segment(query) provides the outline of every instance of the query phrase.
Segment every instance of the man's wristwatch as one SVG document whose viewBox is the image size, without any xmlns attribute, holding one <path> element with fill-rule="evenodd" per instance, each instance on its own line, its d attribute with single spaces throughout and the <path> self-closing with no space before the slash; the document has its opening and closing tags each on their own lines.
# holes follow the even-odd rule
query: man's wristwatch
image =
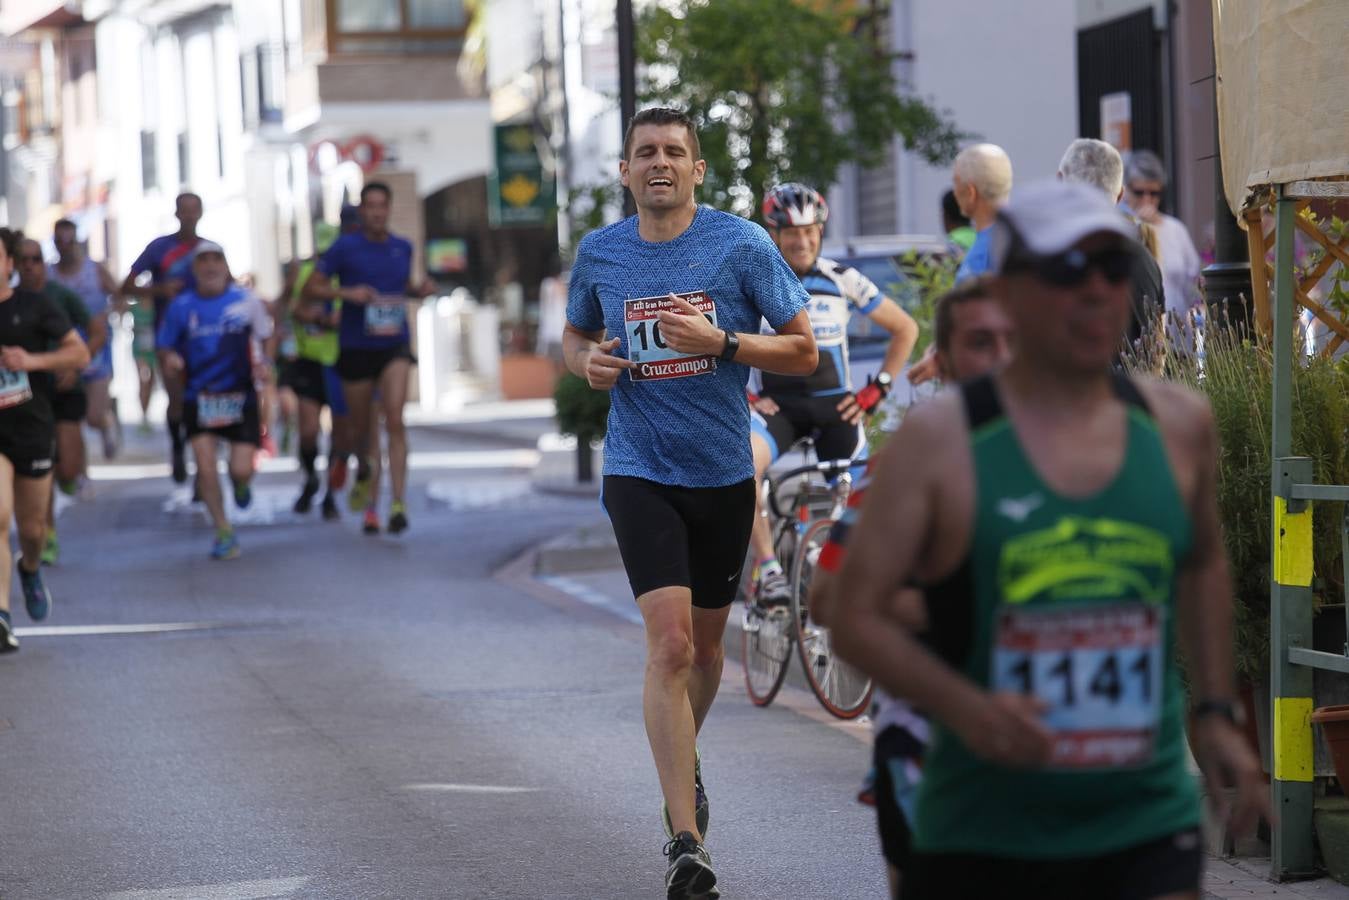
<svg viewBox="0 0 1349 900">
<path fill-rule="evenodd" d="M 740 344 L 738 337 L 735 333 L 725 329 L 725 342 L 719 358 L 724 361 L 732 361 L 737 354 Z"/>
<path fill-rule="evenodd" d="M 892 385 L 893 379 L 889 372 L 881 371 L 875 377 L 874 381 L 880 387 L 884 393 L 888 395 Z"/>
<path fill-rule="evenodd" d="M 1192 714 L 1193 718 L 1196 722 L 1208 716 L 1217 716 L 1224 719 L 1231 724 L 1239 727 L 1242 723 L 1242 717 L 1238 708 L 1233 702 L 1228 700 L 1206 699 L 1199 702 L 1194 706 Z"/>
</svg>

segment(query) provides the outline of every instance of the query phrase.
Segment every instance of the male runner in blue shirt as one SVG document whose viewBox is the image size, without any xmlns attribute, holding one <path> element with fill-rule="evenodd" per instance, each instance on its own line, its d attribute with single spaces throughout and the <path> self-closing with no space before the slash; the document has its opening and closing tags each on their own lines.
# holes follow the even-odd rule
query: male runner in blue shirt
<svg viewBox="0 0 1349 900">
<path fill-rule="evenodd" d="M 184 386 L 183 423 L 197 462 L 198 489 L 218 530 L 211 554 L 216 560 L 238 557 L 239 546 L 225 512 L 216 466 L 218 439 L 230 443 L 229 468 L 236 504 L 242 509 L 250 504 L 254 457 L 261 433 L 256 382 L 266 377 L 268 367 L 259 345 L 272 335 L 273 319 L 262 300 L 232 282 L 222 247 L 204 240 L 193 251 L 192 260 L 195 288 L 184 291 L 170 307 L 156 337 L 164 373 L 180 379 Z"/>
<path fill-rule="evenodd" d="M 818 356 L 806 306 L 808 295 L 765 231 L 752 222 L 696 204 L 693 196 L 706 171 L 694 125 L 685 114 L 665 107 L 638 112 L 628 127 L 620 169 L 621 181 L 632 193 L 639 213 L 584 237 L 572 272 L 563 347 L 569 369 L 612 397 L 605 447 L 603 503 L 611 519 L 630 584 L 645 623 L 648 653 L 643 700 L 646 727 L 665 801 L 668 898 L 718 898 L 710 859 L 703 845 L 708 809 L 697 756 L 696 735 L 715 697 L 723 666 L 722 636 L 746 554 L 755 505 L 754 470 L 748 439 L 750 419 L 745 387 L 749 367 L 803 376 L 816 370 Z M 778 333 L 759 334 L 761 317 Z"/>
</svg>

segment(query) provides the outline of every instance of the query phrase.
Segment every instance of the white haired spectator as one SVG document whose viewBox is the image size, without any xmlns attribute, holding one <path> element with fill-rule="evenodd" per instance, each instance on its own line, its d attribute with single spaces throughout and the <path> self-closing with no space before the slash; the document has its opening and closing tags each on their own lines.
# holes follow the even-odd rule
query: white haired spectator
<svg viewBox="0 0 1349 900">
<path fill-rule="evenodd" d="M 990 143 L 979 143 L 966 148 L 956 157 L 952 172 L 953 191 L 961 213 L 971 220 L 977 234 L 956 275 L 957 282 L 985 273 L 991 268 L 990 249 L 991 227 L 998 211 L 1006 203 L 1012 188 L 1012 167 L 1010 159 L 1002 148 Z"/>
</svg>

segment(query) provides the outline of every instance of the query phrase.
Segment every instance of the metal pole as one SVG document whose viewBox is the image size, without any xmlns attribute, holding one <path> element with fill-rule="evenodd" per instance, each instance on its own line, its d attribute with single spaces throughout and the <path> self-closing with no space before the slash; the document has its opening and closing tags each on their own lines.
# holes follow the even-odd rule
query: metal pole
<svg viewBox="0 0 1349 900">
<path fill-rule="evenodd" d="M 1313 482 L 1311 459 L 1291 458 L 1292 379 L 1298 362 L 1295 347 L 1294 256 L 1295 200 L 1284 196 L 1280 188 L 1277 205 L 1276 287 L 1274 305 L 1272 476 L 1271 483 L 1273 520 L 1270 625 L 1272 784 L 1274 811 L 1279 820 L 1272 830 L 1271 865 L 1273 878 L 1283 882 L 1315 873 L 1313 848 L 1314 750 L 1310 717 L 1313 706 L 1313 670 L 1289 661 L 1289 648 L 1312 648 L 1312 512 L 1310 502 L 1292 499 L 1292 485 Z"/>
<path fill-rule="evenodd" d="M 631 0 L 617 0 L 616 16 L 617 24 L 618 58 L 620 94 L 621 128 L 624 135 L 629 124 L 636 111 L 635 46 L 635 30 L 632 4 Z M 625 190 L 623 205 L 625 217 L 636 213 L 635 203 L 630 192 Z"/>
</svg>

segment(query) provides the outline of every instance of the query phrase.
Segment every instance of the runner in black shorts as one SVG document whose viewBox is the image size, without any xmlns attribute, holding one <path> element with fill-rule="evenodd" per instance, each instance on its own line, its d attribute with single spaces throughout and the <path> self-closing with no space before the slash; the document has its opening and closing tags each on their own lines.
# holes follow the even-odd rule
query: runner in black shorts
<svg viewBox="0 0 1349 900">
<path fill-rule="evenodd" d="M 705 172 L 693 123 L 681 112 L 658 108 L 638 112 L 628 127 L 619 173 L 636 201 L 638 215 L 590 233 L 582 240 L 572 273 L 563 348 L 569 369 L 596 389 L 610 392 L 612 404 L 605 443 L 604 504 L 611 518 L 648 638 L 643 715 L 665 802 L 667 898 L 714 898 L 720 895 L 704 841 L 709 810 L 695 740 L 721 681 L 723 632 L 743 564 L 753 507 L 753 466 L 748 443 L 749 415 L 744 389 L 748 366 L 800 375 L 815 369 L 817 354 L 804 307 L 806 294 L 761 227 L 695 203 L 693 195 Z M 765 317 L 777 334 L 758 334 Z"/>
<path fill-rule="evenodd" d="M 392 190 L 381 182 L 370 182 L 361 190 L 360 230 L 342 234 L 318 260 L 314 270 L 320 277 L 308 277 L 302 291 L 306 301 L 341 300 L 337 367 L 351 419 L 351 436 L 361 460 L 351 498 L 365 499 L 364 533 L 379 533 L 378 490 L 381 447 L 378 424 L 381 414 L 387 435 L 392 500 L 387 528 L 394 535 L 408 528 L 406 497 L 408 446 L 403 416 L 411 366 L 415 361 L 410 349 L 407 301 L 433 295 L 438 287 L 426 278 L 414 283 L 412 246 L 407 240 L 388 231 Z"/>
<path fill-rule="evenodd" d="M 250 506 L 254 458 L 260 439 L 259 397 L 256 386 L 270 371 L 261 346 L 271 335 L 274 323 L 270 312 L 259 296 L 232 283 L 222 247 L 211 242 L 200 242 L 193 251 L 192 268 L 197 287 L 182 293 L 169 309 L 157 337 L 164 373 L 181 378 L 184 385 L 183 423 L 197 463 L 197 488 L 217 528 L 211 555 L 213 559 L 231 559 L 239 556 L 239 545 L 225 510 L 217 469 L 217 444 L 222 440 L 229 443 L 228 469 L 236 505 L 241 509 Z"/>
<path fill-rule="evenodd" d="M 50 399 L 52 372 L 79 372 L 90 360 L 88 349 L 63 312 L 45 295 L 10 287 L 21 235 L 6 228 L 0 228 L 0 521 L 7 531 L 11 516 L 16 520 L 21 553 L 18 568 L 28 616 L 36 622 L 46 618 L 52 602 L 40 570 L 40 560 L 47 529 L 55 439 Z M 10 616 L 11 556 L 9 539 L 0 540 L 0 654 L 18 649 Z"/>
</svg>

